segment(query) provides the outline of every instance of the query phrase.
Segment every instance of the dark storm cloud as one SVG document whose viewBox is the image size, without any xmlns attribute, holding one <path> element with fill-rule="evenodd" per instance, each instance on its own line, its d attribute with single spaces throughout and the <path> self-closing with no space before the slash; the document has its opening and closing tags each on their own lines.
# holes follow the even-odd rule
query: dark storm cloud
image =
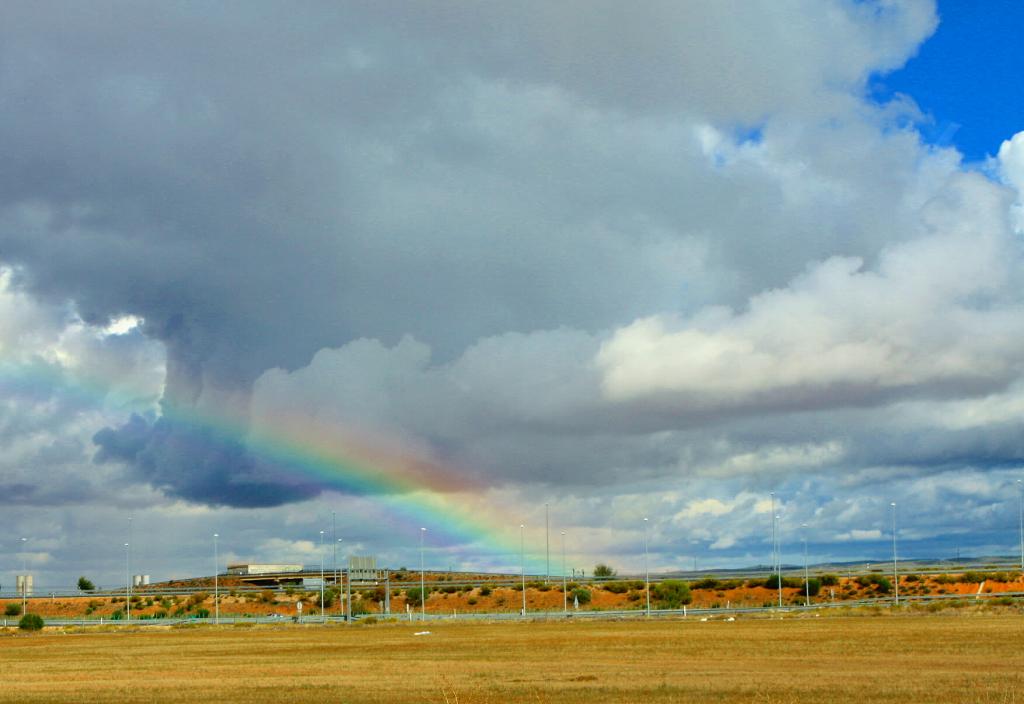
<svg viewBox="0 0 1024 704">
<path fill-rule="evenodd" d="M 8 3 L 0 26 L 0 145 L 0 258 L 21 268 L 22 285 L 42 300 L 72 301 L 85 321 L 99 323 L 126 313 L 142 316 L 146 334 L 163 342 L 167 352 L 166 406 L 215 412 L 223 405 L 244 406 L 253 382 L 269 367 L 302 368 L 317 351 L 364 337 L 393 344 L 408 333 L 428 344 L 440 360 L 454 360 L 480 339 L 563 326 L 593 334 L 668 310 L 696 311 L 710 302 L 741 302 L 764 287 L 783 286 L 811 260 L 841 251 L 871 259 L 887 244 L 918 233 L 919 147 L 915 135 L 886 130 L 890 117 L 861 110 L 858 92 L 869 72 L 898 66 L 935 26 L 933 5 L 794 2 L 782 3 L 603 3 L 451 4 L 99 3 Z M 119 460 L 170 495 L 216 503 L 261 505 L 308 496 L 312 489 L 281 483 L 282 468 L 265 467 L 243 447 L 177 421 L 132 421 L 96 434 L 100 462 Z M 516 418 L 565 427 L 556 401 Z M 753 122 L 761 126 L 765 153 L 730 137 Z M 551 461 L 519 457 L 525 478 L 545 476 Z M 504 354 L 498 342 L 477 363 L 500 364 Z M 549 443 L 567 456 L 573 439 Z M 590 365 L 574 348 L 569 362 Z M 593 400 L 595 386 L 573 392 Z M 615 428 L 596 445 L 614 444 Z"/>
</svg>

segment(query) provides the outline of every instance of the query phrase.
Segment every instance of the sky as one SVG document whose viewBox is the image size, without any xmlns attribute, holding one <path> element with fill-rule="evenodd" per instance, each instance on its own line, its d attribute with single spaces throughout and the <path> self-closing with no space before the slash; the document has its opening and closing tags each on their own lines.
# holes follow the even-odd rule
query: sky
<svg viewBox="0 0 1024 704">
<path fill-rule="evenodd" d="M 1012 33 L 1023 12 L 1011 3 L 821 0 L 620 3 L 568 1 L 506 3 L 6 3 L 0 11 L 0 482 L 7 526 L 0 550 L 0 589 L 26 568 L 41 586 L 68 587 L 81 575 L 112 586 L 130 569 L 157 579 L 204 574 L 231 561 L 333 563 L 336 555 L 372 555 L 393 567 L 424 562 L 432 568 L 560 570 L 607 562 L 625 573 L 641 569 L 645 532 L 654 571 L 767 564 L 774 505 L 785 561 L 798 562 L 805 537 L 811 561 L 890 559 L 894 502 L 902 557 L 1015 554 L 1024 457 L 1024 306 L 1020 240 L 1024 224 L 1024 118 L 1015 84 L 1021 62 Z"/>
</svg>

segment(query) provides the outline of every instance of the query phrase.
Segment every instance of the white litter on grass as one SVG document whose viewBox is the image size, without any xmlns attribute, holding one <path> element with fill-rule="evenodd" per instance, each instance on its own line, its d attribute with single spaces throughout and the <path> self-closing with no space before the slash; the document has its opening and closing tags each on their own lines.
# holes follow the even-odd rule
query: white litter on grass
<svg viewBox="0 0 1024 704">
<path fill-rule="evenodd" d="M 413 634 L 416 636 L 429 635 L 432 633 L 429 631 L 420 631 L 422 632 L 417 632 Z"/>
<path fill-rule="evenodd" d="M 707 622 L 708 620 L 708 618 L 707 617 L 703 617 L 699 620 L 702 622 Z"/>
<path fill-rule="evenodd" d="M 730 617 L 725 620 L 728 622 L 734 622 L 735 620 L 735 618 L 734 617 Z"/>
</svg>

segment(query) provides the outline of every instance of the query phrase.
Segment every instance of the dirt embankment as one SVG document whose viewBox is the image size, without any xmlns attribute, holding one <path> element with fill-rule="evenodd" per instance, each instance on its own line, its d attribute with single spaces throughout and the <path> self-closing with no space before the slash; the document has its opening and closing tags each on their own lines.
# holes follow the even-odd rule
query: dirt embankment
<svg viewBox="0 0 1024 704">
<path fill-rule="evenodd" d="M 530 583 L 526 590 L 526 606 L 529 611 L 557 611 L 565 606 L 587 610 L 644 609 L 647 597 L 642 581 L 613 580 L 597 585 L 570 585 L 564 597 L 560 583 Z M 974 596 L 980 592 L 990 594 L 1024 591 L 1024 581 L 1019 573 L 968 574 L 964 575 L 902 576 L 898 587 L 902 596 L 933 595 Z M 485 584 L 470 587 L 439 585 L 432 586 L 425 609 L 433 613 L 517 612 L 523 607 L 522 590 L 506 587 L 492 587 Z M 270 616 L 290 617 L 296 614 L 301 600 L 304 614 L 311 615 L 320 613 L 320 592 L 296 589 L 281 593 L 269 591 L 254 593 L 236 592 L 227 584 L 221 590 L 219 608 L 221 615 Z M 778 602 L 778 588 L 753 581 L 704 579 L 690 584 L 690 603 L 692 607 L 715 608 L 772 606 Z M 49 618 L 93 618 L 116 619 L 125 617 L 125 597 L 87 596 L 71 598 L 29 598 L 28 611 Z M 131 618 L 162 618 L 212 615 L 215 609 L 212 592 L 202 592 L 190 596 L 162 597 L 143 594 L 132 597 Z M 815 603 L 835 602 L 891 595 L 893 590 L 891 579 L 878 574 L 851 578 L 820 576 L 817 591 L 810 600 Z M 380 613 L 386 595 L 383 587 L 353 592 L 353 613 Z M 403 585 L 392 588 L 390 606 L 392 614 L 419 608 L 418 589 Z M 802 582 L 785 580 L 782 592 L 783 604 L 802 604 L 805 597 Z M 652 586 L 651 603 L 654 608 L 680 605 L 656 585 Z M 326 600 L 327 614 L 344 614 L 344 601 L 328 591 Z M 18 618 L 19 599 L 0 602 L 8 619 Z"/>
</svg>

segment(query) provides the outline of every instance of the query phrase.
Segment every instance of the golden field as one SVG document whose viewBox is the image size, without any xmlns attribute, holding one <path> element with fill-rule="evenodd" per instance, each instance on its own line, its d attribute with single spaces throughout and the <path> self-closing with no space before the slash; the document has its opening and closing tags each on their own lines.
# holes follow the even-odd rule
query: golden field
<svg viewBox="0 0 1024 704">
<path fill-rule="evenodd" d="M 934 614 L 791 616 L 782 619 L 603 621 L 500 623 L 436 622 L 363 625 L 214 627 L 54 630 L 28 636 L 7 631 L 0 639 L 0 702 L 276 702 L 581 702 L 889 702 L 1024 702 L 1024 617 L 1015 609 L 957 609 Z M 431 635 L 413 635 L 425 627 Z"/>
</svg>

